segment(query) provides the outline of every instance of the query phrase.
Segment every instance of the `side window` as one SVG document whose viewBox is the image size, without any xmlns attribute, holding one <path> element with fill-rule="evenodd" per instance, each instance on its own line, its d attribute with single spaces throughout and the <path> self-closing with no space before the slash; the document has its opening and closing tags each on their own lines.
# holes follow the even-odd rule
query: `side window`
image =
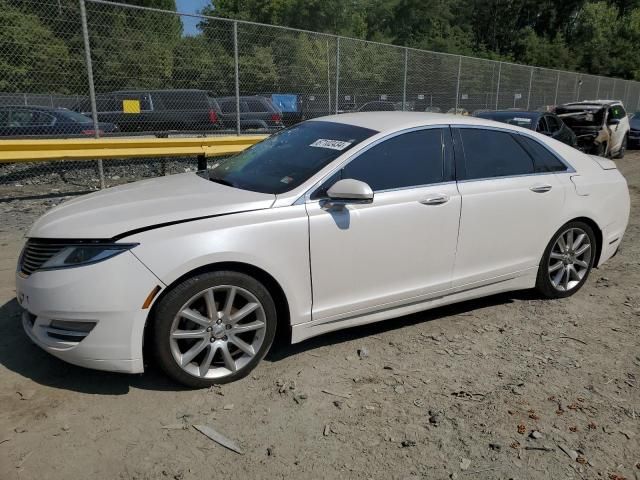
<svg viewBox="0 0 640 480">
<path fill-rule="evenodd" d="M 537 173 L 560 172 L 567 171 L 567 166 L 545 147 L 535 140 L 523 135 L 518 138 L 523 144 L 534 160 L 535 170 Z"/>
<path fill-rule="evenodd" d="M 481 179 L 517 175 L 524 175 L 534 173 L 533 163 L 530 157 L 517 142 L 510 133 L 474 128 L 459 128 L 464 154 L 464 172 L 459 173 L 459 179 Z"/>
<path fill-rule="evenodd" d="M 444 181 L 445 175 L 443 148 L 443 133 L 441 129 L 426 129 L 398 135 L 375 146 L 361 154 L 342 169 L 342 179 L 355 179 L 365 182 L 375 191 L 431 184 Z"/>
<path fill-rule="evenodd" d="M 8 110 L 0 110 L 0 127 L 8 127 L 10 123 L 10 111 Z"/>
<path fill-rule="evenodd" d="M 546 133 L 550 131 L 550 128 L 545 116 L 541 116 L 538 121 L 538 125 L 536 129 L 537 132 L 542 133 Z"/>
<path fill-rule="evenodd" d="M 555 117 L 550 115 L 545 116 L 545 117 L 549 126 L 549 131 L 553 133 L 554 133 L 561 129 L 561 124 L 558 118 Z"/>
<path fill-rule="evenodd" d="M 609 118 L 612 119 L 623 119 L 626 115 L 626 113 L 624 109 L 621 105 L 615 105 L 609 108 Z"/>
<path fill-rule="evenodd" d="M 359 155 L 343 168 L 328 179 L 315 191 L 310 195 L 312 200 L 326 197 L 328 189 L 338 180 L 352 178 L 366 182 L 375 191 L 423 185 L 443 182 L 452 179 L 452 173 L 448 172 L 443 154 L 443 145 L 444 135 L 449 133 L 437 128 L 411 132 L 396 136 L 373 147 Z"/>
<path fill-rule="evenodd" d="M 235 111 L 236 107 L 234 102 L 230 101 L 218 101 L 220 108 L 222 113 L 226 114 L 231 113 L 235 113 Z"/>
<path fill-rule="evenodd" d="M 263 103 L 259 100 L 247 100 L 247 111 L 250 112 L 262 113 L 270 111 L 268 107 Z"/>
<path fill-rule="evenodd" d="M 32 124 L 33 112 L 28 110 L 14 110 L 12 114 L 11 122 L 11 126 L 16 127 L 23 127 Z"/>
</svg>

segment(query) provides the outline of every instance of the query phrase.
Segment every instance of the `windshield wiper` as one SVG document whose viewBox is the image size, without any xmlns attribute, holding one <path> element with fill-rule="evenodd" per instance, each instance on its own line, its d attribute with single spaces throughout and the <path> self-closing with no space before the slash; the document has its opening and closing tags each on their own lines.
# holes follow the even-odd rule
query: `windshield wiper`
<svg viewBox="0 0 640 480">
<path fill-rule="evenodd" d="M 235 184 L 229 181 L 223 179 L 217 178 L 209 178 L 210 181 L 223 185 L 228 186 L 235 188 L 237 188 Z"/>
</svg>

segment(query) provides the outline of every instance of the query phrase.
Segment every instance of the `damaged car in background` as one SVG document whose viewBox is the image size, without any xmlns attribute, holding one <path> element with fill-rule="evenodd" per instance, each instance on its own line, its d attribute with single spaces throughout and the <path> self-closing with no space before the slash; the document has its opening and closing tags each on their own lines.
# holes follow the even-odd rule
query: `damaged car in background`
<svg viewBox="0 0 640 480">
<path fill-rule="evenodd" d="M 630 124 L 622 102 L 610 100 L 595 100 L 569 103 L 556 107 L 555 112 L 576 134 L 578 148 L 586 153 L 613 158 L 623 158 L 626 151 L 629 138 Z"/>
</svg>

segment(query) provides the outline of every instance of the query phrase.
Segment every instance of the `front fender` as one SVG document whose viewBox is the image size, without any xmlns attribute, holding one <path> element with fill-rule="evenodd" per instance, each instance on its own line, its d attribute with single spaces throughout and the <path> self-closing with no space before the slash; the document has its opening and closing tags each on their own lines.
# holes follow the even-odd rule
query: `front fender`
<svg viewBox="0 0 640 480">
<path fill-rule="evenodd" d="M 143 232 L 127 237 L 126 241 L 134 241 L 139 243 L 135 253 L 142 263 L 167 285 L 197 269 L 214 263 L 235 262 L 251 265 L 267 272 L 281 285 L 289 304 L 292 324 L 305 322 L 311 320 L 311 285 L 309 257 L 308 221 L 304 205 L 299 205 L 241 213 L 177 224 Z"/>
</svg>

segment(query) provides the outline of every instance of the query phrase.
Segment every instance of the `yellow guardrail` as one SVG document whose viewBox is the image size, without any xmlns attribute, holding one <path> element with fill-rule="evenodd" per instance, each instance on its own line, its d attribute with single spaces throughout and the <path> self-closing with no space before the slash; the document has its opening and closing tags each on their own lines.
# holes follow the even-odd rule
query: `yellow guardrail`
<svg viewBox="0 0 640 480">
<path fill-rule="evenodd" d="M 89 160 L 115 158 L 191 156 L 205 156 L 209 157 L 222 156 L 237 153 L 264 139 L 267 135 L 247 135 L 245 136 L 195 137 L 183 138 L 114 138 L 42 139 L 0 140 L 0 163 L 51 161 L 68 159 L 73 160 Z"/>
</svg>

